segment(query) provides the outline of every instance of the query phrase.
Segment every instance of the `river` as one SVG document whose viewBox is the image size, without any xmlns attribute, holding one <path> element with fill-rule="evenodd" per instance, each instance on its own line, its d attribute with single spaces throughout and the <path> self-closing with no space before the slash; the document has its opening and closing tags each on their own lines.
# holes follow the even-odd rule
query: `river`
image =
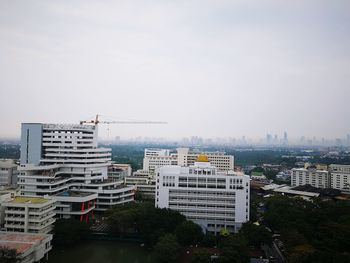
<svg viewBox="0 0 350 263">
<path fill-rule="evenodd" d="M 92 240 L 76 246 L 64 250 L 55 248 L 49 252 L 49 259 L 48 263 L 125 263 L 151 263 L 152 261 L 151 252 L 146 249 L 141 247 L 138 243 L 127 243 L 115 241 L 110 241 Z"/>
</svg>

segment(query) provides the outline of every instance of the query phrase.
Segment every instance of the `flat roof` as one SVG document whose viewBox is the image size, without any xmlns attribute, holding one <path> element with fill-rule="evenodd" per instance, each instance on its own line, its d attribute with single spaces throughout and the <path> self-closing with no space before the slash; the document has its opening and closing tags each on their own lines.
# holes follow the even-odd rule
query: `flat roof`
<svg viewBox="0 0 350 263">
<path fill-rule="evenodd" d="M 46 234 L 32 234 L 28 233 L 8 232 L 0 231 L 0 246 L 2 246 L 7 247 L 11 249 L 16 249 L 17 253 L 22 253 L 37 243 L 45 239 L 50 235 Z"/>
<path fill-rule="evenodd" d="M 69 197 L 83 197 L 91 195 L 93 195 L 96 193 L 88 192 L 82 192 L 74 191 L 68 190 L 70 191 L 63 192 L 56 195 L 56 196 Z"/>
<path fill-rule="evenodd" d="M 294 190 L 290 187 L 289 186 L 285 186 L 272 190 L 275 192 L 277 192 L 289 194 L 298 195 L 312 197 L 317 197 L 321 194 L 317 193 L 302 191 Z"/>
<path fill-rule="evenodd" d="M 47 202 L 51 200 L 41 197 L 36 197 L 20 196 L 16 196 L 15 198 L 8 202 L 11 203 L 27 203 L 38 204 L 42 204 Z"/>
</svg>

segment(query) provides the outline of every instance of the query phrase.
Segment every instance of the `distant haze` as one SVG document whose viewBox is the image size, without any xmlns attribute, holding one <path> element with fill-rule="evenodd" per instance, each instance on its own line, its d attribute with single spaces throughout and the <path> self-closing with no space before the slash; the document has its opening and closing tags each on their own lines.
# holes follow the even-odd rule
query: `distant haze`
<svg viewBox="0 0 350 263">
<path fill-rule="evenodd" d="M 77 123 L 83 119 L 93 118 L 96 113 L 104 114 L 106 120 L 156 120 L 168 121 L 169 125 L 109 125 L 110 137 L 158 136 L 167 137 L 196 136 L 211 137 L 264 137 L 266 133 L 282 135 L 285 130 L 290 137 L 310 136 L 325 137 L 345 137 L 350 131 L 350 1 L 309 0 L 271 1 L 258 0 L 138 1 L 0 1 L 0 137 L 15 137 L 20 136 L 20 122 Z M 101 135 L 107 137 L 107 126 L 101 125 Z"/>
</svg>

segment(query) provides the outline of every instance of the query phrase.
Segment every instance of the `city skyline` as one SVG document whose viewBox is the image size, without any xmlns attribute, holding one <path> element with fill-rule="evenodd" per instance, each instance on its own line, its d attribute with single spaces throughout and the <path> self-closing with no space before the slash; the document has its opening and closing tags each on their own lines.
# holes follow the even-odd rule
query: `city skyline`
<svg viewBox="0 0 350 263">
<path fill-rule="evenodd" d="M 350 112 L 348 101 L 350 94 L 350 18 L 348 1 L 285 1 L 269 0 L 265 1 L 194 1 L 167 2 L 143 1 L 136 3 L 125 1 L 112 2 L 68 1 L 0 1 L 0 68 L 2 75 L 0 80 L 1 114 L 0 137 L 19 137 L 21 123 L 31 122 L 54 123 L 77 123 L 98 113 L 108 115 L 110 120 L 133 119 L 137 120 L 168 121 L 169 125 L 111 125 L 100 129 L 100 137 L 134 137 L 139 136 L 176 138 L 195 135 L 203 137 L 263 137 L 268 133 L 281 135 L 287 130 L 290 137 L 344 138 L 350 131 L 350 124 L 347 120 Z"/>
</svg>

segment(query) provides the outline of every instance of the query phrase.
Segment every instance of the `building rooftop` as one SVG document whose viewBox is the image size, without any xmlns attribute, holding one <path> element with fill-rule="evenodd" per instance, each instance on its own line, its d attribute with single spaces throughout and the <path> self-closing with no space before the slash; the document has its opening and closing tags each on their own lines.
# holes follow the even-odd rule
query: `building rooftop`
<svg viewBox="0 0 350 263">
<path fill-rule="evenodd" d="M 70 197 L 83 197 L 95 194 L 96 193 L 86 192 L 82 192 L 74 191 L 68 190 L 70 191 L 63 192 L 59 194 L 55 195 L 57 196 Z"/>
<path fill-rule="evenodd" d="M 8 202 L 13 203 L 27 203 L 38 204 L 42 204 L 47 202 L 51 200 L 41 197 L 36 197 L 20 196 L 16 196 L 10 201 Z"/>
<path fill-rule="evenodd" d="M 17 253 L 22 253 L 37 243 L 45 239 L 50 235 L 46 234 L 30 234 L 26 233 L 6 232 L 0 231 L 0 246 L 8 247 L 8 248 L 17 250 Z"/>
</svg>

